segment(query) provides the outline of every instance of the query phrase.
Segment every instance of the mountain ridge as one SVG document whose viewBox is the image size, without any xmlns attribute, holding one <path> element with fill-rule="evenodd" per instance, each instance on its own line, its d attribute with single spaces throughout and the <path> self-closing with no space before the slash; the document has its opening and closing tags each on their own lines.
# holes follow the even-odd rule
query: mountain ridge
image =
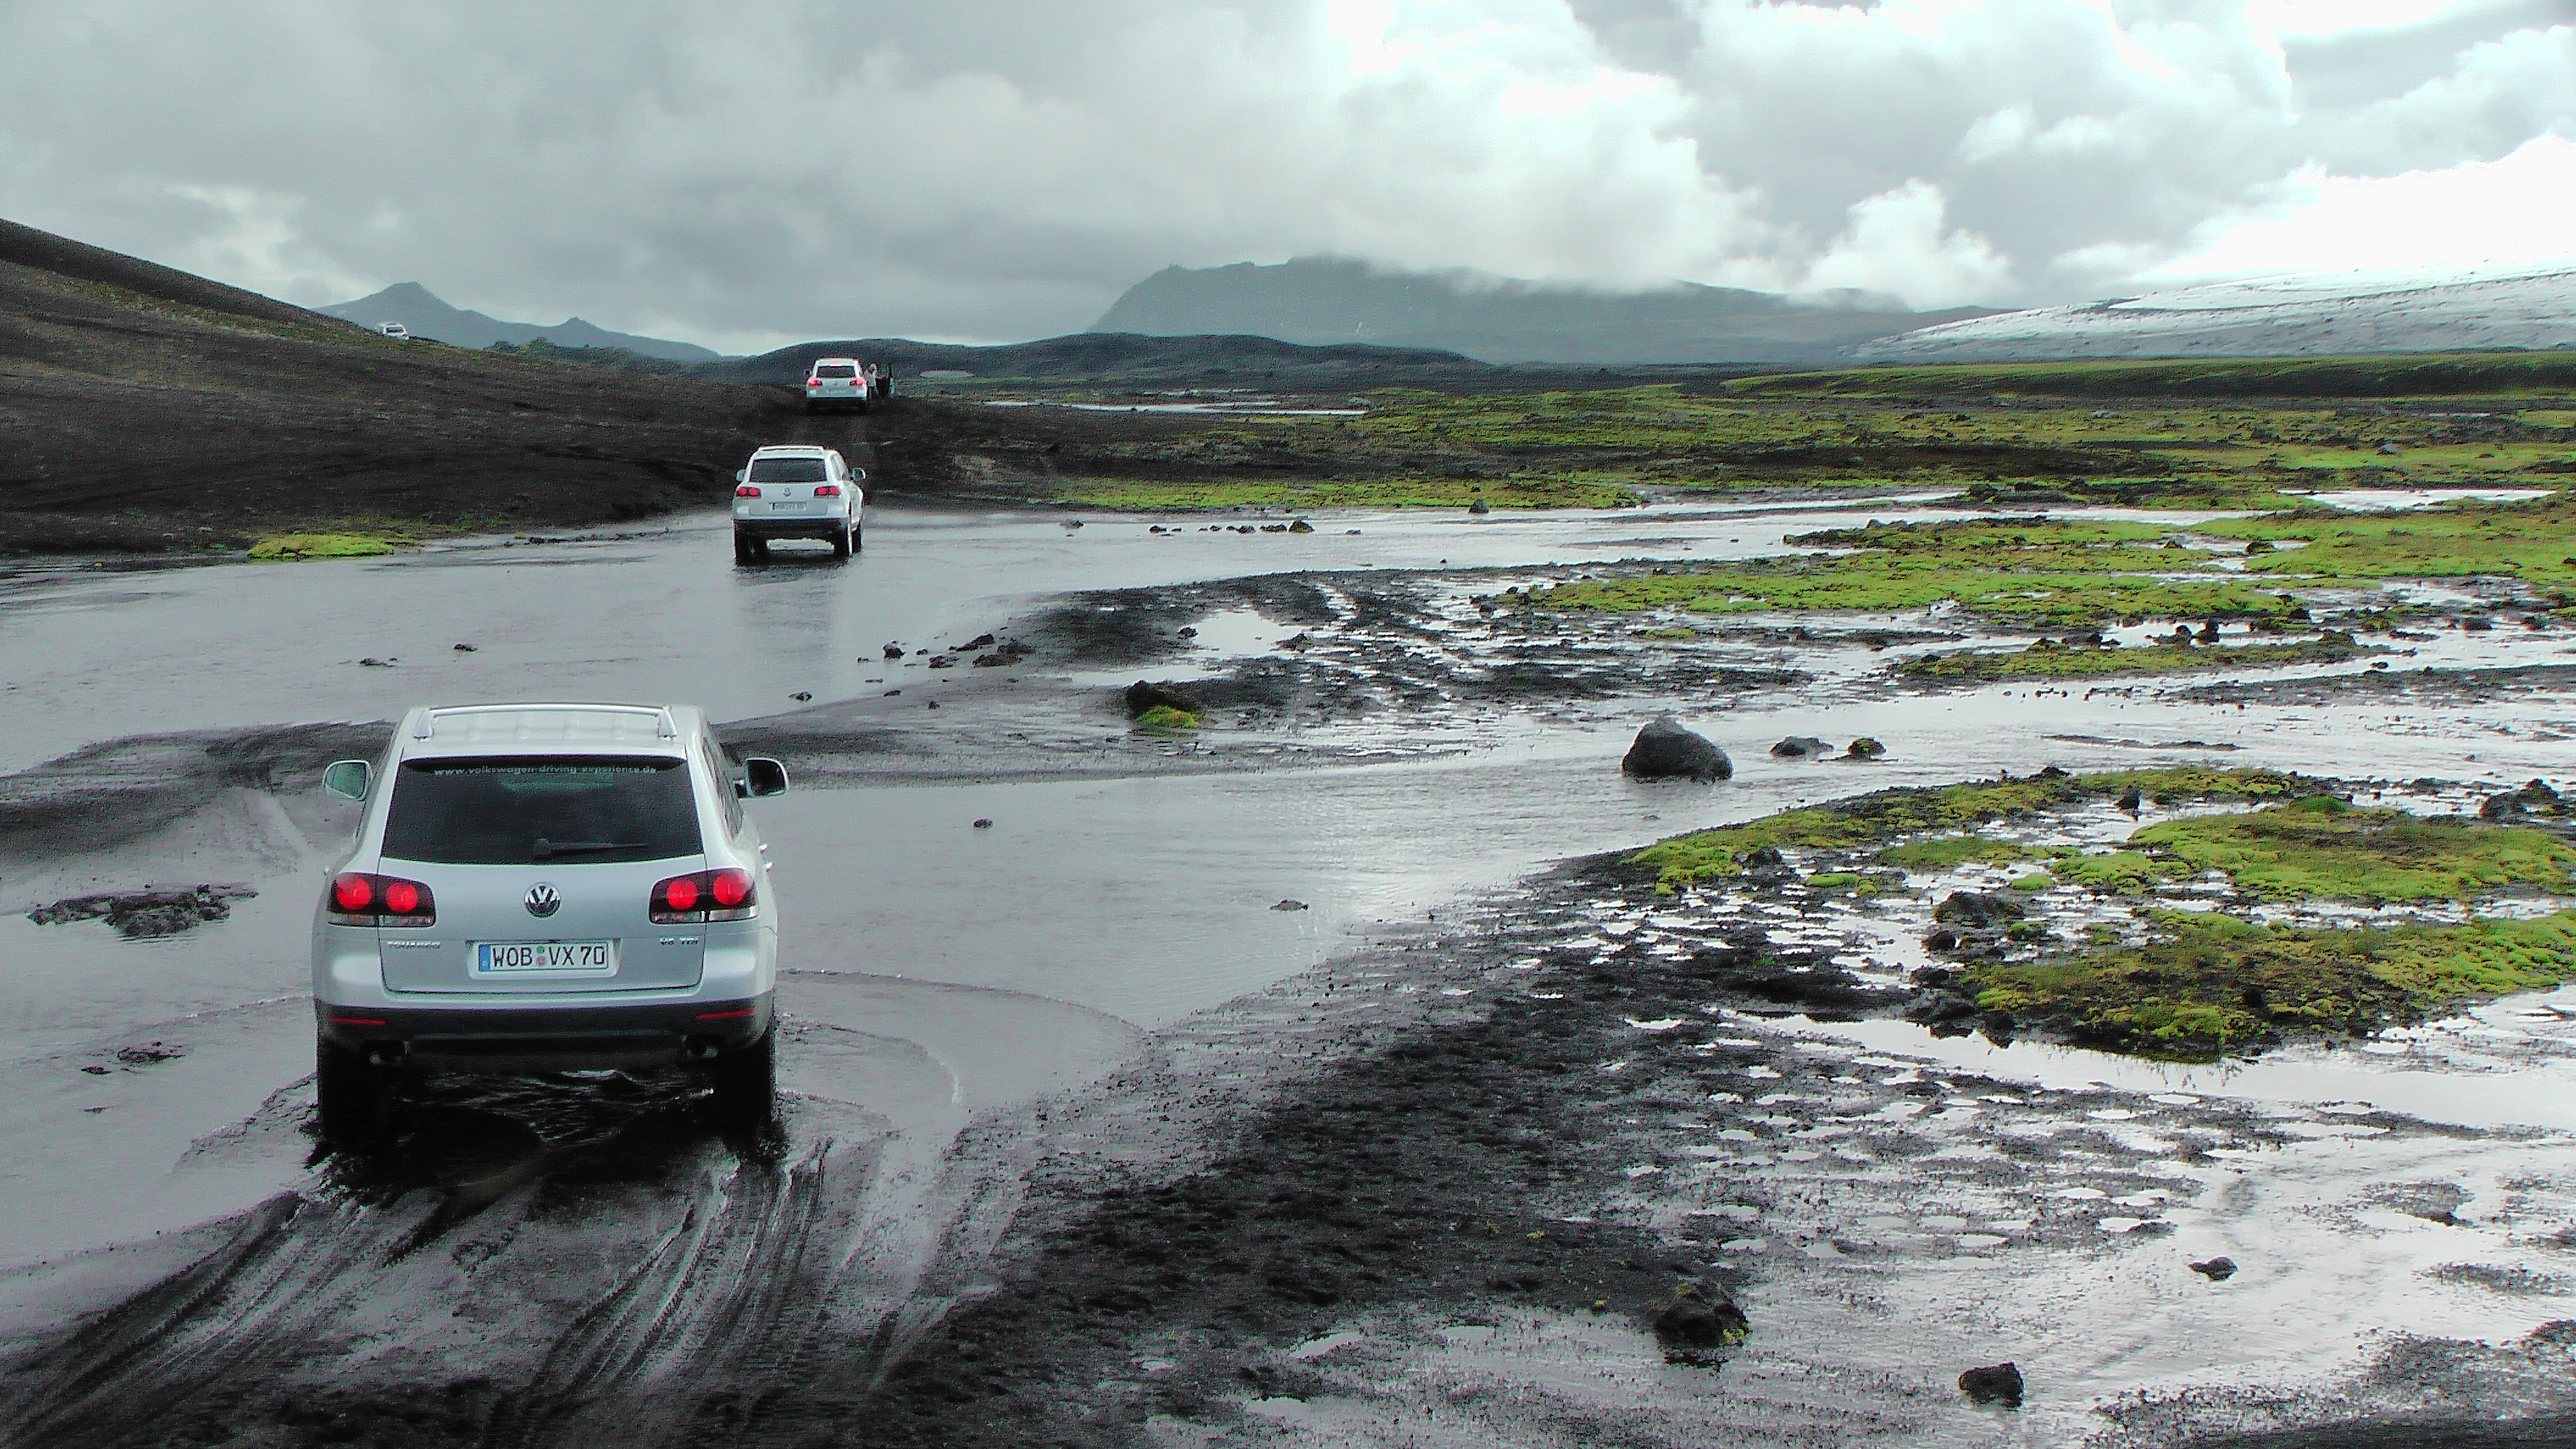
<svg viewBox="0 0 2576 1449">
<path fill-rule="evenodd" d="M 541 338 L 562 348 L 617 347 L 648 357 L 691 363 L 720 361 L 724 354 L 693 344 L 607 330 L 575 316 L 556 326 L 498 320 L 478 311 L 454 307 L 417 282 L 401 282 L 361 298 L 312 309 L 371 329 L 387 321 L 402 323 L 412 335 L 467 348 L 482 349 L 500 341 L 519 346 Z"/>
<path fill-rule="evenodd" d="M 1465 269 L 1397 272 L 1343 257 L 1302 257 L 1274 265 L 1242 263 L 1210 268 L 1167 267 L 1131 287 L 1091 326 L 1090 332 L 1169 336 L 1245 334 L 1310 345 L 1357 343 L 1450 350 L 1483 362 L 1634 365 L 1819 363 L 1841 360 L 1853 344 L 1921 327 L 1987 315 L 1982 307 L 1915 313 L 1893 299 L 1846 291 L 1809 299 L 1683 282 L 1629 292 L 1507 278 Z"/>
</svg>

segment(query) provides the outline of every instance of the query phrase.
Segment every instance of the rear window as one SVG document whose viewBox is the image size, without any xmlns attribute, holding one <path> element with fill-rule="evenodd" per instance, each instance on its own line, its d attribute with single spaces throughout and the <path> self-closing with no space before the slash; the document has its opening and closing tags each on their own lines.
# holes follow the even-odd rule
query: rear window
<svg viewBox="0 0 2576 1449">
<path fill-rule="evenodd" d="M 703 849 L 688 770 L 682 760 L 546 756 L 533 758 L 479 758 L 406 761 L 396 777 L 382 852 L 388 858 L 438 864 L 526 864 L 647 861 L 699 854 Z"/>
<path fill-rule="evenodd" d="M 749 472 L 749 481 L 783 483 L 820 482 L 826 480 L 825 461 L 818 457 L 771 457 L 757 459 L 752 462 Z"/>
<path fill-rule="evenodd" d="M 852 379 L 858 375 L 856 367 L 848 364 L 824 364 L 815 367 L 813 375 L 819 378 Z"/>
</svg>

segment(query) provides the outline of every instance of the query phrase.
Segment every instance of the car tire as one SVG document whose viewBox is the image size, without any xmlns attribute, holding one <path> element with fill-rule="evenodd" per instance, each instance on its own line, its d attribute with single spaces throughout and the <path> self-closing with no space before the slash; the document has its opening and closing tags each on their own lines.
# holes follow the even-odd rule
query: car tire
<svg viewBox="0 0 2576 1449">
<path fill-rule="evenodd" d="M 715 1113 L 726 1128 L 755 1129 L 768 1125 L 775 1113 L 775 1028 L 750 1047 L 719 1058 L 706 1069 Z"/>
<path fill-rule="evenodd" d="M 321 1138 L 329 1146 L 342 1148 L 360 1146 L 374 1139 L 382 1129 L 390 1096 L 387 1084 L 361 1054 L 325 1041 L 317 1041 L 316 1095 Z"/>
<path fill-rule="evenodd" d="M 738 531 L 734 538 L 734 560 L 739 565 L 746 565 L 754 562 L 757 556 L 755 541 Z"/>
<path fill-rule="evenodd" d="M 863 524 L 854 521 L 851 526 L 849 535 L 851 552 L 856 553 L 863 550 Z"/>
</svg>

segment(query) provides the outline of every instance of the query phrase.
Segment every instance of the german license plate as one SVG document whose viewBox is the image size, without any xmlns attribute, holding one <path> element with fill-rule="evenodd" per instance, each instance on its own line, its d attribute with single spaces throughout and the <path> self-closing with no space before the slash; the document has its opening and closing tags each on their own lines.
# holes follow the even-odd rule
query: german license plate
<svg viewBox="0 0 2576 1449">
<path fill-rule="evenodd" d="M 607 941 L 553 941 L 545 942 L 489 942 L 476 944 L 475 968 L 478 974 L 577 971 L 605 972 L 614 969 L 613 944 Z"/>
</svg>

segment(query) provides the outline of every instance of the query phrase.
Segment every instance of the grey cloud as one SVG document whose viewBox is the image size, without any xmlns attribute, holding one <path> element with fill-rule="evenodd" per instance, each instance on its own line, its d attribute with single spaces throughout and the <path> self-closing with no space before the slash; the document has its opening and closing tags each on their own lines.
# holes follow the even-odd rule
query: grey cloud
<svg viewBox="0 0 2576 1449">
<path fill-rule="evenodd" d="M 2115 282 L 2311 161 L 2360 175 L 2492 157 L 2550 128 L 2576 135 L 2576 34 L 2563 5 L 2504 0 L 2394 34 L 2266 46 L 2232 5 L 2033 0 L 1955 7 L 1927 29 L 1906 8 L 1643 0 L 1420 0 L 1398 11 L 1376 72 L 1357 75 L 1323 0 L 874 5 L 633 0 L 618 7 L 470 0 L 427 7 L 310 0 L 237 8 L 141 0 L 112 7 L 0 6 L 0 213 L 314 303 L 409 278 L 496 316 L 561 317 L 736 346 L 835 332 L 1008 339 L 1082 327 L 1124 286 L 1155 269 L 1320 252 L 1624 284 L 1674 277 L 1784 288 L 1846 277 L 1914 289 L 1915 300 L 2052 300 Z"/>
</svg>

